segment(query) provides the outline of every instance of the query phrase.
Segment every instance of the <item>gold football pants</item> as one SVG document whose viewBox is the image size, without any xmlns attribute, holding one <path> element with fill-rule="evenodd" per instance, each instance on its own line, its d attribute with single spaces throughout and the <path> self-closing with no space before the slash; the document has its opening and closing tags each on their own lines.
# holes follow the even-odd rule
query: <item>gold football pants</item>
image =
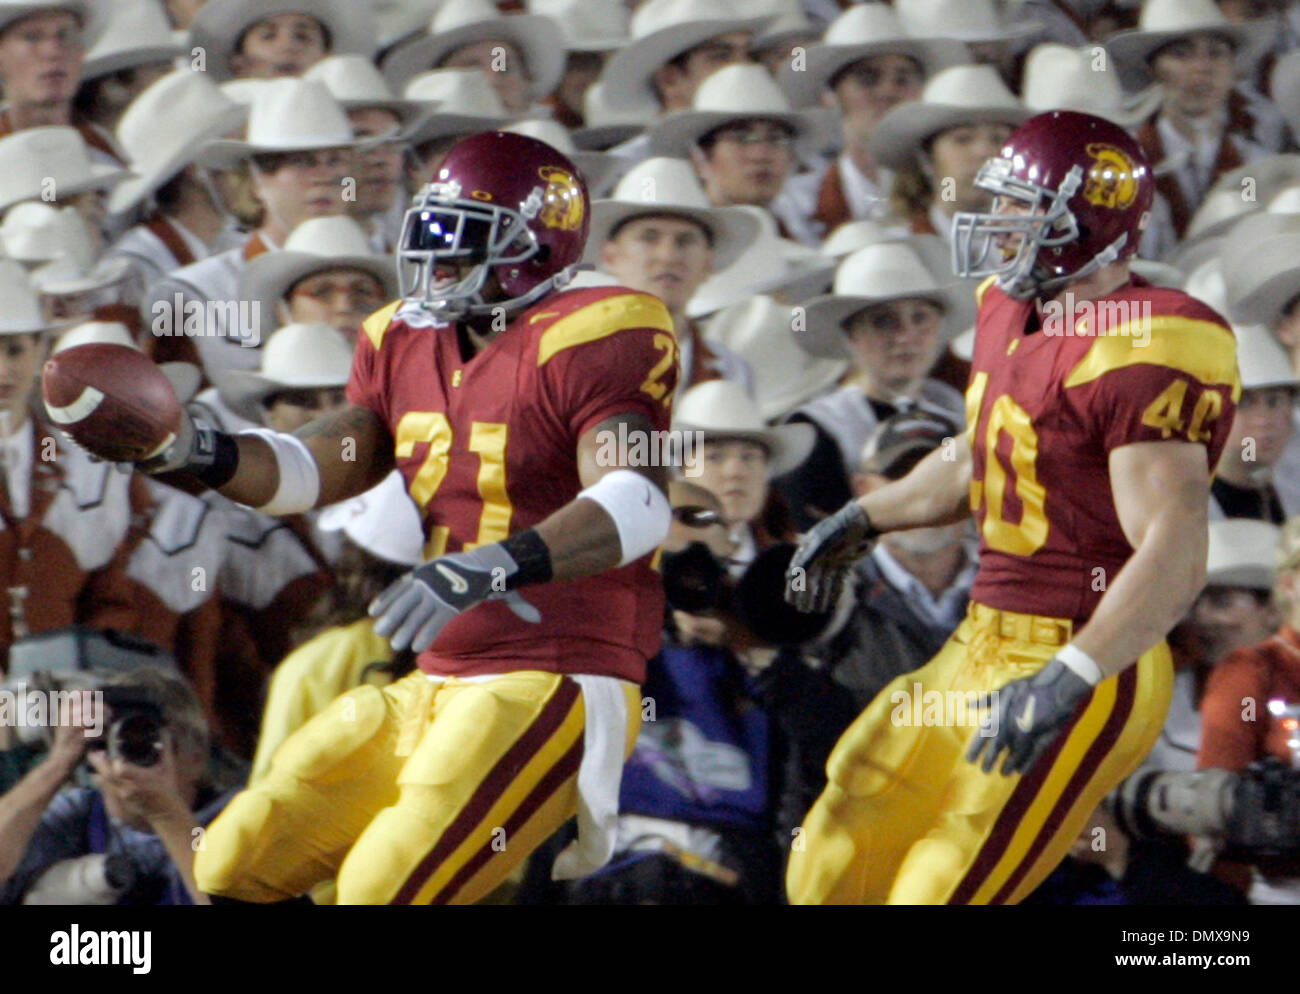
<svg viewBox="0 0 1300 994">
<path fill-rule="evenodd" d="M 1122 673 L 1099 683 L 1085 708 L 1026 775 L 1001 776 L 999 763 L 987 774 L 965 759 L 983 713 L 963 706 L 975 696 L 1040 670 L 1073 634 L 1070 621 L 1000 611 L 972 602 L 966 619 L 936 656 L 921 669 L 897 678 L 874 699 L 839 740 L 827 764 L 828 784 L 794 838 L 786 883 L 792 904 L 1014 904 L 1026 896 L 1059 864 L 1103 797 L 1137 767 L 1160 735 L 1172 692 L 1172 662 L 1163 641 Z"/>
<path fill-rule="evenodd" d="M 583 753 L 585 719 L 582 693 L 574 680 L 541 671 L 518 671 L 482 683 L 451 679 L 436 684 L 418 671 L 382 689 L 364 685 L 347 692 L 291 736 L 278 749 L 265 776 L 235 798 L 207 830 L 196 855 L 195 874 L 201 890 L 253 903 L 291 899 L 335 877 L 339 904 L 471 903 L 488 894 L 577 810 L 577 774 Z M 629 755 L 639 728 L 640 699 L 636 688 L 627 685 Z"/>
</svg>

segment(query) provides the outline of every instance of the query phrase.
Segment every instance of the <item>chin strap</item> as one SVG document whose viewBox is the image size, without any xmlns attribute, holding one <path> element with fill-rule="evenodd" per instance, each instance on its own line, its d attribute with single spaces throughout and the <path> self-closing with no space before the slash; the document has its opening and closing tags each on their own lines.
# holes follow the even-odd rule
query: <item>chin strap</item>
<svg viewBox="0 0 1300 994">
<path fill-rule="evenodd" d="M 999 284 L 1002 290 L 1014 299 L 1023 300 L 1051 295 L 1067 284 L 1085 278 L 1102 268 L 1119 260 L 1122 251 L 1128 240 L 1128 233 L 1124 233 L 1097 254 L 1086 264 L 1074 272 L 1067 275 L 1042 279 L 1036 278 L 1031 275 L 1011 281 L 1006 285 Z"/>
</svg>

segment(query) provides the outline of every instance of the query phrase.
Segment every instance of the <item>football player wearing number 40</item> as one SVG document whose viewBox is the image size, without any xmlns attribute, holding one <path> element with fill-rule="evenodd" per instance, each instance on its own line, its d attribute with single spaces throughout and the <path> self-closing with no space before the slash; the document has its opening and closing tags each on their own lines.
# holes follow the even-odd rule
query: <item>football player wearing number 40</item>
<svg viewBox="0 0 1300 994">
<path fill-rule="evenodd" d="M 294 513 L 359 494 L 397 467 L 422 514 L 428 559 L 372 603 L 378 633 L 418 652 L 418 671 L 382 690 L 365 686 L 349 692 L 281 744 L 266 775 L 235 799 L 208 831 L 195 874 L 205 892 L 246 903 L 292 900 L 325 880 L 336 879 L 338 903 L 470 903 L 486 895 L 565 821 L 578 814 L 579 838 L 556 862 L 556 875 L 581 876 L 598 869 L 613 849 L 620 771 L 637 735 L 645 662 L 657 650 L 664 600 L 648 556 L 667 534 L 670 516 L 661 469 L 597 465 L 602 432 L 666 431 L 678 367 L 671 317 L 657 298 L 623 288 L 564 289 L 588 236 L 589 204 L 585 183 L 571 162 L 541 141 L 496 131 L 472 136 L 454 147 L 406 216 L 398 254 L 403 297 L 368 317 L 359 336 L 344 410 L 288 435 L 262 430 L 233 437 L 189 421 L 176 444 L 149 472 L 187 471 L 231 498 L 273 514 Z"/>
<path fill-rule="evenodd" d="M 961 276 L 983 276 L 967 408 L 967 442 L 924 458 L 908 476 L 853 502 L 809 530 L 792 562 L 788 597 L 801 607 L 819 607 L 836 597 L 851 563 L 883 531 L 955 522 L 974 511 L 980 534 L 979 564 L 967 617 L 930 663 L 885 688 L 846 732 L 828 761 L 828 786 L 808 814 L 787 872 L 791 901 L 806 903 L 1014 903 L 1029 893 L 1058 865 L 1102 798 L 1138 765 L 1160 734 L 1172 688 L 1171 659 L 1163 638 L 1191 604 L 1204 580 L 1209 488 L 1240 394 L 1233 333 L 1219 314 L 1184 293 L 1152 287 L 1128 271 L 1152 202 L 1154 179 L 1139 147 L 1126 132 L 1099 117 L 1056 110 L 1027 120 L 980 171 L 976 183 L 994 197 L 991 212 L 955 215 L 953 263 Z M 942 726 L 892 726 L 893 696 L 915 685 L 982 703 L 985 710 Z M 1068 301 L 1127 304 L 1061 314 Z M 1141 328 L 1121 324 L 1128 314 L 1140 314 Z"/>
</svg>

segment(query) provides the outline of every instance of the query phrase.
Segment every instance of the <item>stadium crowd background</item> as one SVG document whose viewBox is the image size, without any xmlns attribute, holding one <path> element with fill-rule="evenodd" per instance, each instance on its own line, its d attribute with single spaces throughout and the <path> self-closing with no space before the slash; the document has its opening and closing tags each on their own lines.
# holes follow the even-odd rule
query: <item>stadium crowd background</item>
<svg viewBox="0 0 1300 994">
<path fill-rule="evenodd" d="M 351 503 L 281 520 L 90 459 L 51 426 L 35 384 L 48 350 L 97 341 L 136 346 L 164 365 L 188 406 L 228 431 L 263 425 L 287 432 L 342 404 L 360 320 L 397 295 L 394 253 L 406 203 L 459 138 L 485 129 L 514 129 L 549 142 L 580 166 L 594 199 L 585 281 L 619 283 L 661 296 L 672 315 L 683 361 L 674 424 L 704 434 L 699 462 L 670 495 L 678 512 L 666 554 L 700 543 L 736 582 L 765 551 L 961 435 L 975 288 L 955 283 L 948 261 L 951 215 L 988 206 L 974 173 L 1021 120 L 1051 108 L 1089 111 L 1131 129 L 1149 154 L 1160 194 L 1134 270 L 1151 283 L 1186 288 L 1228 317 L 1238 335 L 1242 404 L 1214 484 L 1207 589 L 1171 637 L 1179 667 L 1174 705 L 1149 769 L 1241 768 L 1269 754 L 1292 764 L 1286 721 L 1263 706 L 1271 698 L 1300 704 L 1300 216 L 1300 4 L 1292 0 L 915 0 L 854 4 L 826 0 L 541 0 L 495 6 L 487 0 L 0 0 L 0 587 L 0 641 L 11 660 L 86 654 L 90 636 L 63 637 L 71 626 L 138 636 L 113 651 L 175 658 L 151 677 L 172 733 L 156 776 L 85 778 L 80 730 L 40 743 L 0 726 L 0 899 L 188 903 L 188 845 L 238 784 L 263 772 L 275 745 L 348 686 L 392 680 L 414 664 L 374 634 L 365 604 L 427 551 L 413 503 L 394 479 Z M 820 787 L 830 746 L 881 686 L 928 660 L 962 618 L 975 565 L 970 523 L 888 535 L 858 568 L 852 597 L 820 633 L 764 642 L 729 609 L 736 595 L 671 611 L 647 682 L 641 742 L 624 772 L 618 854 L 604 872 L 575 884 L 551 884 L 546 846 L 499 899 L 526 902 L 780 902 L 782 864 Z M 1284 867 L 1217 860 L 1206 840 L 1131 840 L 1102 808 L 1074 855 L 1034 898 L 1052 903 L 1300 902 L 1300 881 Z M 92 896 L 52 869 L 90 853 L 128 853 L 134 881 Z M 1261 702 L 1257 720 L 1242 721 L 1243 701 Z"/>
</svg>

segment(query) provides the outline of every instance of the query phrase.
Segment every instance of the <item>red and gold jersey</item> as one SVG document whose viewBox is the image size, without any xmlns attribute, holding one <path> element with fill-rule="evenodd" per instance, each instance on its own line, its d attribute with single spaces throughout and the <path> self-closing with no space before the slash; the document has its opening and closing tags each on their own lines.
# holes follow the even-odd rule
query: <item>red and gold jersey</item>
<svg viewBox="0 0 1300 994">
<path fill-rule="evenodd" d="M 462 359 L 455 327 L 403 319 L 399 301 L 375 313 L 362 325 L 347 393 L 350 403 L 377 411 L 393 435 L 397 465 L 422 513 L 426 537 L 425 559 L 496 542 L 537 524 L 576 497 L 582 488 L 576 459 L 579 437 L 607 418 L 623 414 L 643 414 L 657 431 L 666 431 L 679 368 L 672 319 L 659 299 L 623 288 L 600 287 L 553 294 L 524 313 L 467 363 Z M 647 558 L 593 577 L 523 587 L 520 593 L 542 613 L 540 624 L 524 622 L 500 602 L 485 602 L 448 623 L 418 663 L 426 672 L 466 675 L 527 669 L 605 675 L 642 682 L 646 660 L 657 651 L 664 609 L 662 586 Z"/>
<path fill-rule="evenodd" d="M 1041 330 L 1025 333 L 1036 304 L 1014 300 L 989 282 L 981 300 L 967 402 L 967 438 L 973 449 L 971 503 L 980 531 L 980 565 L 971 598 L 995 608 L 1085 621 L 1133 550 L 1122 531 L 1112 496 L 1107 459 L 1111 450 L 1134 443 L 1167 440 L 1205 444 L 1211 469 L 1217 464 L 1230 428 L 1240 390 L 1234 336 L 1223 318 L 1203 303 L 1179 291 L 1156 288 L 1137 278 L 1108 296 L 1076 307 L 1072 320 L 1044 313 Z"/>
</svg>

